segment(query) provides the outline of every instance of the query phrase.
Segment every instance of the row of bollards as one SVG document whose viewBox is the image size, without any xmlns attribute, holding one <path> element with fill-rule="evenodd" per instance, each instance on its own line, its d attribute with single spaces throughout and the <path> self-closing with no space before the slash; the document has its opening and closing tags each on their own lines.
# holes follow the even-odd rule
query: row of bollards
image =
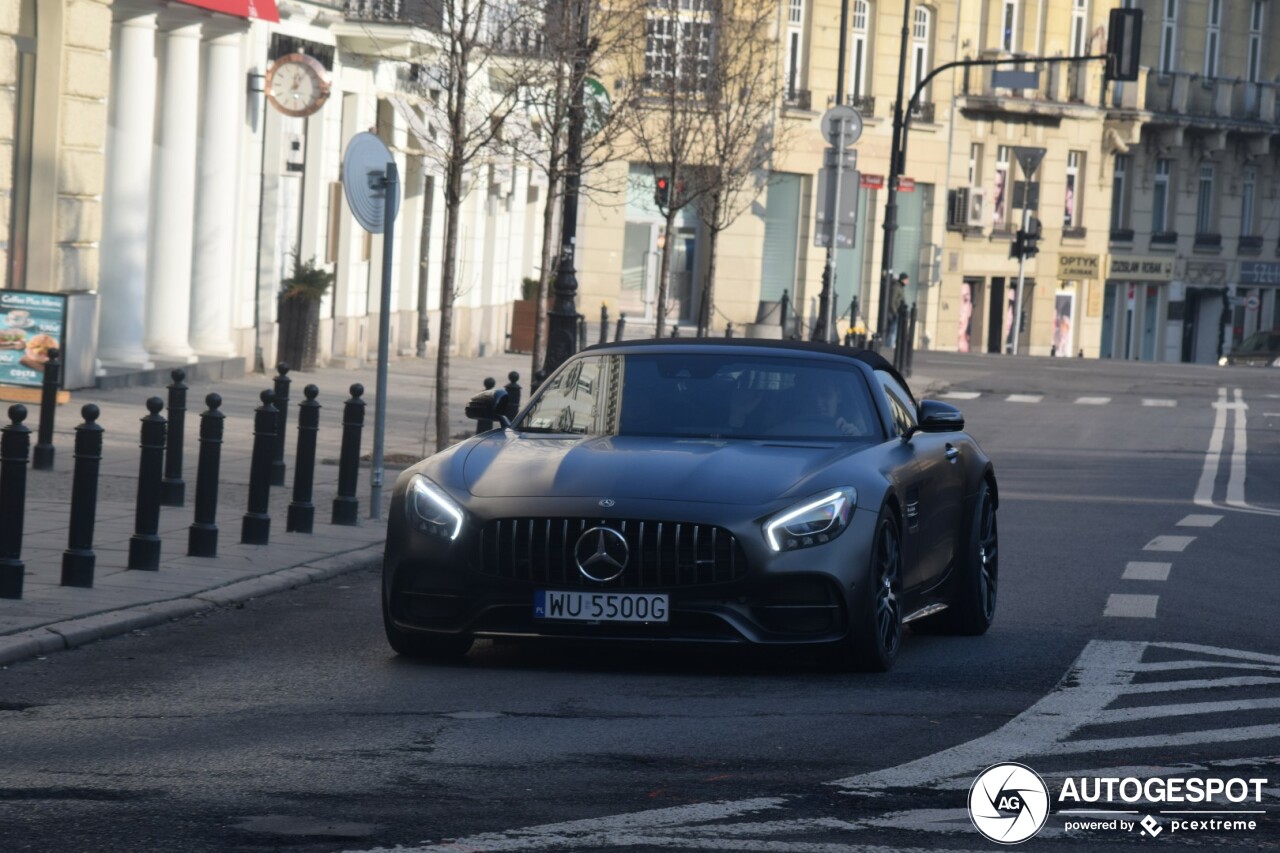
<svg viewBox="0 0 1280 853">
<path fill-rule="evenodd" d="M 161 551 L 159 528 L 161 506 L 183 506 L 185 485 L 182 479 L 182 436 L 186 403 L 185 371 L 176 369 L 169 389 L 168 420 L 161 414 L 167 402 L 156 396 L 145 401 L 148 414 L 141 418 L 139 467 L 134 530 L 129 542 L 128 569 L 158 570 Z M 63 554 L 61 583 L 66 586 L 93 587 L 96 558 L 93 544 L 104 429 L 98 422 L 100 408 L 90 403 L 80 410 L 85 421 L 75 428 L 74 470 L 67 547 Z M 287 426 L 288 365 L 280 364 L 273 389 L 262 391 L 255 415 L 247 512 L 242 517 L 241 543 L 268 545 L 271 522 L 269 510 L 270 485 L 284 485 L 284 432 Z M 21 598 L 25 568 L 21 557 L 31 431 L 25 424 L 27 408 L 19 403 L 8 408 L 10 423 L 0 430 L 0 598 Z M 205 399 L 207 410 L 201 413 L 194 516 L 188 530 L 188 556 L 216 558 L 219 534 L 216 515 L 225 418 L 220 395 L 211 392 Z M 320 413 L 319 388 L 309 384 L 300 403 L 292 501 L 288 506 L 287 531 L 312 533 L 314 522 L 313 486 Z M 358 525 L 359 501 L 356 496 L 364 413 L 363 388 L 359 383 L 350 386 L 351 397 L 345 402 L 337 494 L 333 502 L 333 525 Z M 52 440 L 44 441 L 45 424 L 51 440 L 52 416 L 57 397 L 43 402 L 37 455 L 52 467 Z M 519 396 L 518 375 L 512 372 L 509 386 Z"/>
</svg>

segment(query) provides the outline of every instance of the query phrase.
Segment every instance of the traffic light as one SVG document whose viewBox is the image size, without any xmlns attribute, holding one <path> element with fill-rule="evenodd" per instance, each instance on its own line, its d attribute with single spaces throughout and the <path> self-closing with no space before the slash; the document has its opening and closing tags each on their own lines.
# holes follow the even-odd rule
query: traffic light
<svg viewBox="0 0 1280 853">
<path fill-rule="evenodd" d="M 1141 44 L 1143 13 L 1138 9 L 1115 9 L 1110 10 L 1108 33 L 1106 79 L 1110 81 L 1138 81 L 1139 59 Z"/>
<path fill-rule="evenodd" d="M 1024 236 L 1024 255 L 1028 258 L 1035 257 L 1038 253 L 1038 240 L 1040 239 L 1042 231 L 1040 219 L 1034 217 L 1030 217 L 1027 231 Z"/>
<path fill-rule="evenodd" d="M 670 179 L 664 176 L 660 176 L 656 178 L 655 184 L 654 201 L 657 206 L 661 208 L 667 207 L 669 203 L 670 193 Z"/>
<path fill-rule="evenodd" d="M 1025 238 L 1027 233 L 1020 229 L 1016 231 L 1014 240 L 1011 244 L 1009 257 L 1012 259 L 1022 259 L 1025 255 Z"/>
</svg>

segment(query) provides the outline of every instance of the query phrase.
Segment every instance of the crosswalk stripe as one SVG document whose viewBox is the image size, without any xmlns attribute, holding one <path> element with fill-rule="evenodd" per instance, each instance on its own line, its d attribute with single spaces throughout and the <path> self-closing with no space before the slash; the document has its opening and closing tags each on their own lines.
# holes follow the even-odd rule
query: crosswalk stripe
<svg viewBox="0 0 1280 853">
<path fill-rule="evenodd" d="M 1260 671 L 1280 672 L 1280 664 L 1254 663 L 1248 663 L 1240 661 L 1214 660 L 1181 660 L 1146 663 L 1139 664 L 1136 668 L 1138 672 L 1157 672 L 1214 668 Z"/>
<path fill-rule="evenodd" d="M 1149 748 L 1163 748 L 1180 745 L 1218 743 L 1252 740 L 1275 739 L 1280 732 L 1273 724 L 1223 729 L 1203 730 L 1181 733 L 1057 742 L 1045 754 L 1055 755 L 1104 751 L 1130 750 Z"/>
<path fill-rule="evenodd" d="M 967 391 L 950 391 L 940 395 L 944 398 L 967 400 L 977 399 L 981 396 L 981 392 Z"/>
<path fill-rule="evenodd" d="M 1142 405 L 1146 407 L 1177 407 L 1177 400 L 1171 399 L 1156 399 L 1144 398 L 1142 401 Z"/>
<path fill-rule="evenodd" d="M 1152 539 L 1143 549 L 1147 551 L 1176 552 L 1183 552 L 1196 537 L 1186 536 L 1160 535 Z"/>
<path fill-rule="evenodd" d="M 1111 401 L 1111 397 L 1080 397 L 1075 400 L 1075 404 L 1086 405 L 1106 405 Z"/>
<path fill-rule="evenodd" d="M 1151 706 L 1133 707 L 1102 711 L 1090 722 L 1091 726 L 1170 717 L 1280 708 L 1280 698 L 1263 698 L 1228 701 L 1220 701 Z"/>
<path fill-rule="evenodd" d="M 1110 594 L 1104 610 L 1104 617 L 1137 618 L 1155 618 L 1159 599 L 1159 595 L 1115 594 Z"/>
<path fill-rule="evenodd" d="M 1242 676 L 1236 677 L 1174 681 L 1165 681 L 1130 685 L 1125 690 L 1125 694 L 1142 694 L 1197 689 L 1213 689 L 1229 687 L 1247 687 L 1280 684 L 1280 678 L 1257 676 Z"/>
<path fill-rule="evenodd" d="M 1129 562 L 1121 578 L 1127 580 L 1167 581 L 1173 563 L 1160 562 Z"/>
<path fill-rule="evenodd" d="M 1038 403 L 1043 399 L 1043 395 L 1010 394 L 1006 399 L 1007 402 L 1030 403 Z"/>
<path fill-rule="evenodd" d="M 1183 527 L 1210 528 L 1215 526 L 1223 517 L 1222 515 L 1204 514 L 1190 514 L 1185 517 L 1176 524 L 1176 526 Z"/>
</svg>

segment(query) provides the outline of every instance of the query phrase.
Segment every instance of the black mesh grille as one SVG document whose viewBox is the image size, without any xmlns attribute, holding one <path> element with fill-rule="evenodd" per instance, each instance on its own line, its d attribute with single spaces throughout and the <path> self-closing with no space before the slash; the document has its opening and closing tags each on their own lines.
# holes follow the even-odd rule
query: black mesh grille
<svg viewBox="0 0 1280 853">
<path fill-rule="evenodd" d="M 644 520 L 605 520 L 578 518 L 521 518 L 490 521 L 482 528 L 472 555 L 472 568 L 485 575 L 572 587 L 608 588 L 613 587 L 658 589 L 731 582 L 746 575 L 746 560 L 734 536 L 724 529 L 710 525 Z M 586 579 L 579 570 L 573 552 L 581 534 L 595 526 L 606 526 L 624 535 L 630 553 L 624 570 L 618 578 L 604 583 Z"/>
</svg>

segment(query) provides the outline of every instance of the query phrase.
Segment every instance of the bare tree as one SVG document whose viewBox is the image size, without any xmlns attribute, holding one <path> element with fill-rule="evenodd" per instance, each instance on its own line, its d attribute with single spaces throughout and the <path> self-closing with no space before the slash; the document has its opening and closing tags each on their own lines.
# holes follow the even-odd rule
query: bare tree
<svg viewBox="0 0 1280 853">
<path fill-rule="evenodd" d="M 698 319 L 698 336 L 708 335 L 715 310 L 715 291 L 719 236 L 749 208 L 767 181 L 767 170 L 775 153 L 790 143 L 791 127 L 778 121 L 777 113 L 784 93 L 784 81 L 778 67 L 777 8 L 776 0 L 710 0 L 716 9 L 717 35 L 708 76 L 705 117 L 707 125 L 702 138 L 704 166 L 695 174 L 702 184 L 693 201 L 708 233 L 707 247 L 708 263 Z"/>
<path fill-rule="evenodd" d="M 414 13 L 437 40 L 423 61 L 426 117 L 434 133 L 422 142 L 428 147 L 427 154 L 442 174 L 445 215 L 440 302 L 440 323 L 436 372 L 436 450 L 449 446 L 449 373 L 453 326 L 453 307 L 457 297 L 459 211 L 482 166 L 499 163 L 509 164 L 512 156 L 508 133 L 517 127 L 524 108 L 523 84 L 535 77 L 541 59 L 542 3 L 532 0 L 432 0 L 411 5 Z"/>
<path fill-rule="evenodd" d="M 639 90 L 618 73 L 626 66 L 619 59 L 630 48 L 632 36 L 620 17 L 604 14 L 589 0 L 551 0 L 546 7 L 545 60 L 539 67 L 541 76 L 528 82 L 527 107 L 532 122 L 528 133 L 522 134 L 515 144 L 533 168 L 541 170 L 548 185 L 543 204 L 543 225 L 539 284 L 536 296 L 536 321 L 531 370 L 535 376 L 545 363 L 547 322 L 546 304 L 560 242 L 555 225 L 563 196 L 564 179 L 569 168 L 567 142 L 573 91 L 585 87 L 587 125 L 579 174 L 582 190 L 589 194 L 593 186 L 586 180 L 587 174 L 602 163 L 626 157 L 625 139 L 618 131 Z M 606 110 L 593 88 L 605 79 L 616 82 Z M 590 32 L 584 43 L 583 32 Z M 581 52 L 582 63 L 575 62 Z"/>
</svg>

